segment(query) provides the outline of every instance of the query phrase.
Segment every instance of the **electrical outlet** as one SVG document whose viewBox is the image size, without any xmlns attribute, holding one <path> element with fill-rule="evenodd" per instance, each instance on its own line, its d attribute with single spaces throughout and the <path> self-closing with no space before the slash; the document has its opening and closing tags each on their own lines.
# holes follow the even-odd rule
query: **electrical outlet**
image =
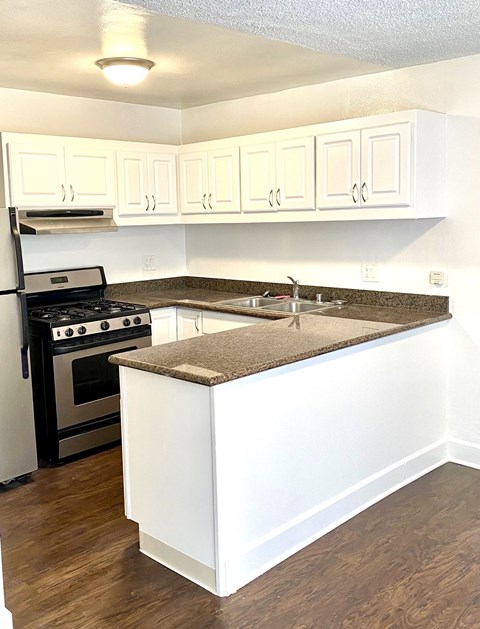
<svg viewBox="0 0 480 629">
<path fill-rule="evenodd" d="M 429 281 L 430 285 L 438 287 L 441 287 L 446 285 L 446 280 L 445 273 L 442 271 L 430 271 L 429 276 Z"/>
<path fill-rule="evenodd" d="M 362 277 L 362 281 L 367 282 L 379 282 L 378 268 L 377 264 L 373 262 L 368 263 L 362 263 L 361 268 Z"/>
<path fill-rule="evenodd" d="M 156 270 L 156 256 L 154 255 L 144 255 L 143 258 L 143 270 L 146 271 L 151 271 Z"/>
</svg>

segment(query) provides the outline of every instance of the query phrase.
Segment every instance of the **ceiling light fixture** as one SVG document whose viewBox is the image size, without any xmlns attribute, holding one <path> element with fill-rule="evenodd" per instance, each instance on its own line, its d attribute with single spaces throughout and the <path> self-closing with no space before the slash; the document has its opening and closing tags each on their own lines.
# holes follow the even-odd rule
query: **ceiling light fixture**
<svg viewBox="0 0 480 629">
<path fill-rule="evenodd" d="M 152 61 L 144 59 L 132 57 L 114 57 L 97 60 L 95 63 L 104 73 L 108 80 L 116 84 L 126 87 L 132 86 L 141 82 L 146 76 L 151 68 L 155 65 Z"/>
</svg>

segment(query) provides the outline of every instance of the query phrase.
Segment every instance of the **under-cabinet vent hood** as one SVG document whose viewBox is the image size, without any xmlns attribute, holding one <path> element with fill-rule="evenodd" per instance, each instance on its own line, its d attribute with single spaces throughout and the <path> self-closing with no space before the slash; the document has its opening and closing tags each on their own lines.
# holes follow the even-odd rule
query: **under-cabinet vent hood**
<svg viewBox="0 0 480 629">
<path fill-rule="evenodd" d="M 40 210 L 32 209 L 26 210 L 18 209 L 18 221 L 21 234 L 34 234 L 79 233 L 117 231 L 118 228 L 113 218 L 113 209 L 50 209 Z"/>
</svg>

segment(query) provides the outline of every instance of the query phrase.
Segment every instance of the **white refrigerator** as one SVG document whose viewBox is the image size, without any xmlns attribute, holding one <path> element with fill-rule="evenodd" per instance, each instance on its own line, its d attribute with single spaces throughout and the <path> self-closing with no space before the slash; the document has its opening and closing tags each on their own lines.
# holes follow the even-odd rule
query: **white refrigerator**
<svg viewBox="0 0 480 629">
<path fill-rule="evenodd" d="M 28 474 L 37 468 L 37 462 L 33 408 L 28 351 L 28 326 L 22 255 L 15 208 L 0 208 L 0 483 L 4 483 L 18 477 Z"/>
</svg>

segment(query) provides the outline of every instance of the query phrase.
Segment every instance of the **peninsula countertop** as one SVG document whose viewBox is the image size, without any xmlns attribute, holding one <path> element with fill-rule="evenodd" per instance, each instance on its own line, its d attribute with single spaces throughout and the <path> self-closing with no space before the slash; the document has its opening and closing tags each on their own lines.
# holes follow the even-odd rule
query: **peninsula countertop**
<svg viewBox="0 0 480 629">
<path fill-rule="evenodd" d="M 299 315 L 282 315 L 282 319 L 200 337 L 164 344 L 111 356 L 110 361 L 115 364 L 210 386 L 216 385 L 376 339 L 412 329 L 451 319 L 450 313 L 436 313 L 377 306 L 347 305 Z"/>
</svg>

